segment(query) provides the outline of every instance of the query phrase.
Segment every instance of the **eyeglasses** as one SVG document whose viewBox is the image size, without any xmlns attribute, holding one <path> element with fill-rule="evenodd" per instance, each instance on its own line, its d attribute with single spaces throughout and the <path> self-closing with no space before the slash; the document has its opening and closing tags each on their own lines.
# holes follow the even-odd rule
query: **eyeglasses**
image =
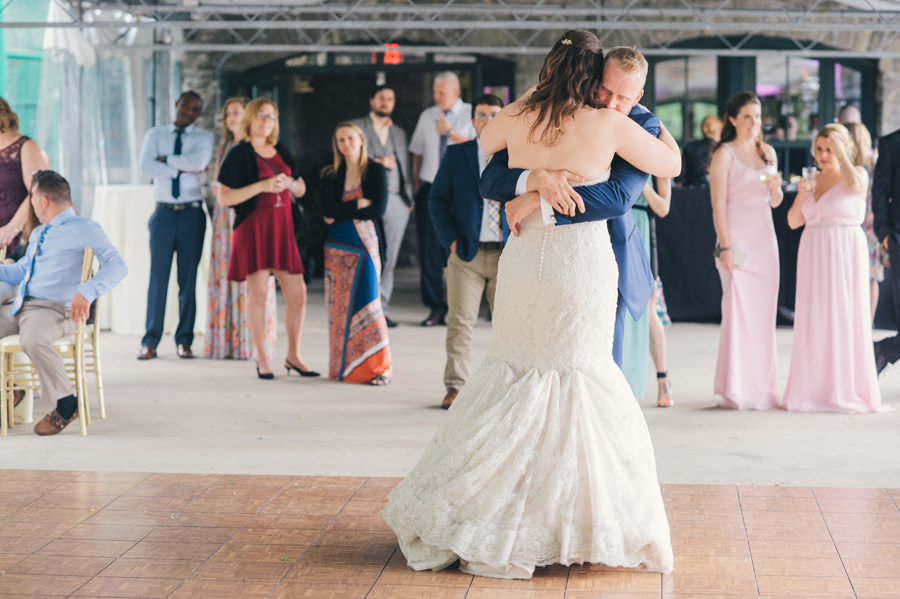
<svg viewBox="0 0 900 599">
<path fill-rule="evenodd" d="M 278 115 L 274 114 L 270 114 L 262 112 L 258 112 L 256 115 L 256 118 L 265 119 L 270 120 L 274 122 L 278 119 Z"/>
<path fill-rule="evenodd" d="M 491 113 L 477 112 L 474 116 L 474 120 L 490 120 L 495 117 L 497 113 Z"/>
</svg>

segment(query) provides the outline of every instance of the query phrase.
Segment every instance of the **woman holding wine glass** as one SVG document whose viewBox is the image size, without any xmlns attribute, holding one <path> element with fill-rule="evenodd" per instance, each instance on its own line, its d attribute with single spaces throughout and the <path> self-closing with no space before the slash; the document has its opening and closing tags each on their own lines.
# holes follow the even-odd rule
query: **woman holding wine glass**
<svg viewBox="0 0 900 599">
<path fill-rule="evenodd" d="M 813 177 L 805 177 L 787 217 L 789 226 L 794 229 L 804 226 L 798 253 L 793 347 L 788 381 L 784 396 L 784 409 L 794 411 L 873 412 L 881 407 L 881 399 L 872 347 L 869 286 L 868 246 L 861 226 L 865 217 L 868 174 L 855 151 L 854 143 L 845 126 L 829 123 L 819 131 L 813 142 L 813 154 L 821 171 Z"/>
<path fill-rule="evenodd" d="M 303 266 L 295 240 L 291 209 L 291 195 L 299 197 L 305 194 L 306 186 L 302 178 L 294 178 L 297 169 L 289 150 L 278 141 L 279 132 L 277 107 L 271 100 L 263 97 L 251 101 L 245 109 L 240 126 L 245 138 L 230 151 L 221 167 L 218 179 L 220 186 L 218 200 L 221 205 L 235 208 L 233 245 L 228 275 L 230 281 L 247 281 L 249 293 L 248 319 L 257 357 L 257 374 L 260 379 L 273 380 L 274 375 L 265 350 L 265 310 L 268 278 L 273 273 L 279 283 L 286 303 L 285 318 L 288 340 L 288 350 L 284 365 L 288 372 L 294 370 L 302 376 L 320 376 L 307 366 L 300 354 L 300 344 L 307 298 Z"/>
<path fill-rule="evenodd" d="M 714 224 L 717 236 L 716 263 L 723 287 L 721 331 L 714 390 L 722 399 L 717 407 L 736 409 L 768 409 L 778 406 L 775 328 L 779 285 L 779 256 L 771 210 L 782 203 L 781 175 L 777 172 L 775 149 L 762 141 L 761 106 L 756 94 L 741 91 L 730 99 L 720 141 L 713 153 L 710 168 L 710 188 Z"/>
</svg>

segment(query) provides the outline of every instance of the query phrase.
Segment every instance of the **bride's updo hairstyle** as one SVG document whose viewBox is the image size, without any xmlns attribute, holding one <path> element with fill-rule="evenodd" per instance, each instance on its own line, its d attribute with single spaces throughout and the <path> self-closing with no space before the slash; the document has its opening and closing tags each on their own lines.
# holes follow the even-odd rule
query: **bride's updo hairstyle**
<svg viewBox="0 0 900 599">
<path fill-rule="evenodd" d="M 539 113 L 530 130 L 530 139 L 551 146 L 558 143 L 566 119 L 572 117 L 576 111 L 585 106 L 598 108 L 597 93 L 603 74 L 603 53 L 602 46 L 597 36 L 587 30 L 569 30 L 555 43 L 544 61 L 535 91 L 525 103 L 519 115 L 535 110 Z M 539 127 L 544 127 L 538 138 L 536 134 Z"/>
</svg>

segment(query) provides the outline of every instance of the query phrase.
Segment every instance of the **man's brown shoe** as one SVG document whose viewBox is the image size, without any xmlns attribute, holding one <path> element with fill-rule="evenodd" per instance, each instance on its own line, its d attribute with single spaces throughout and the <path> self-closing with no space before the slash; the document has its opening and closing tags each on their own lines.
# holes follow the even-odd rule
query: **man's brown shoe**
<svg viewBox="0 0 900 599">
<path fill-rule="evenodd" d="M 177 352 L 179 357 L 185 359 L 193 359 L 194 357 L 190 346 L 182 344 L 178 344 L 177 347 Z"/>
<path fill-rule="evenodd" d="M 14 399 L 13 401 L 14 407 L 17 407 L 25 397 L 25 390 L 18 390 L 14 392 Z"/>
<path fill-rule="evenodd" d="M 152 359 L 157 357 L 157 352 L 155 347 L 147 346 L 142 346 L 137 359 L 140 360 L 147 360 Z"/>
<path fill-rule="evenodd" d="M 452 387 L 448 388 L 445 396 L 442 401 L 441 408 L 445 409 L 449 409 L 459 393 L 458 389 Z"/>
<path fill-rule="evenodd" d="M 69 423 L 78 418 L 78 414 L 77 410 L 73 413 L 72 417 L 67 420 L 60 416 L 60 415 L 55 409 L 34 426 L 34 433 L 44 436 L 56 434 L 62 431 Z"/>
</svg>

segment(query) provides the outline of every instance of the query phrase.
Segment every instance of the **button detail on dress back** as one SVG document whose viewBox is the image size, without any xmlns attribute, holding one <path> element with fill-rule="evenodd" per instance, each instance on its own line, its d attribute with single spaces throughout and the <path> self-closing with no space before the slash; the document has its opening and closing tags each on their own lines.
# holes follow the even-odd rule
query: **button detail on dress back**
<svg viewBox="0 0 900 599">
<path fill-rule="evenodd" d="M 543 268 L 544 262 L 545 251 L 549 229 L 550 227 L 545 225 L 543 228 L 543 232 L 540 257 L 539 261 L 538 280 L 542 281 Z"/>
</svg>

